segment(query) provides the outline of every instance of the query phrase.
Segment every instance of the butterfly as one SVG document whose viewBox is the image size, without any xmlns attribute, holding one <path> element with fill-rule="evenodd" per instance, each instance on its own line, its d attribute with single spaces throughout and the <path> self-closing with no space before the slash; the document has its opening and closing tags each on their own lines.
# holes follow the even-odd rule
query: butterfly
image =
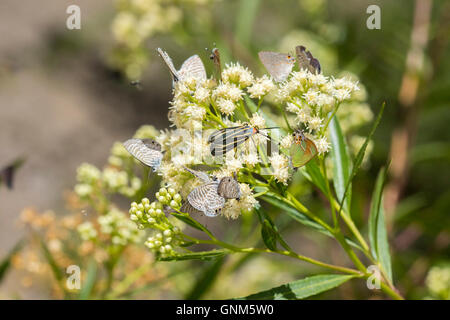
<svg viewBox="0 0 450 320">
<path fill-rule="evenodd" d="M 293 167 L 298 168 L 305 165 L 318 154 L 317 148 L 312 140 L 306 137 L 301 130 L 296 130 L 293 134 L 294 142 L 290 148 L 290 155 Z"/>
<path fill-rule="evenodd" d="M 213 156 L 220 156 L 237 147 L 246 141 L 255 134 L 259 133 L 270 139 L 268 136 L 260 132 L 261 129 L 255 128 L 246 123 L 240 126 L 225 128 L 216 131 L 208 137 L 208 141 L 210 144 L 210 151 Z M 262 128 L 265 129 L 273 129 L 278 127 L 272 127 L 270 128 Z"/>
<path fill-rule="evenodd" d="M 175 68 L 172 60 L 167 53 L 160 48 L 156 48 L 158 52 L 168 67 L 172 76 L 173 83 L 184 80 L 189 77 L 193 77 L 197 80 L 206 80 L 207 76 L 206 73 L 205 68 L 199 56 L 198 55 L 194 55 L 190 57 L 184 61 L 181 67 L 178 71 Z"/>
<path fill-rule="evenodd" d="M 308 50 L 307 52 L 305 46 L 298 46 L 297 45 L 296 50 L 297 61 L 300 69 L 305 69 L 311 72 L 312 73 L 320 73 L 321 69 L 320 62 L 315 58 L 312 55 Z"/>
<path fill-rule="evenodd" d="M 274 52 L 262 51 L 258 53 L 258 55 L 261 61 L 269 73 L 273 78 L 277 82 L 282 82 L 286 80 L 288 76 L 291 72 L 295 62 L 295 58 L 289 54 L 280 53 Z"/>
<path fill-rule="evenodd" d="M 161 150 L 161 145 L 157 142 L 151 139 L 129 139 L 122 144 L 126 149 L 132 156 L 146 165 L 152 168 L 154 172 L 157 171 L 161 163 L 163 157 L 163 153 Z"/>
<path fill-rule="evenodd" d="M 12 163 L 8 165 L 0 170 L 0 187 L 3 182 L 8 189 L 12 189 L 13 187 L 14 178 L 16 170 L 23 164 L 25 160 L 20 158 L 16 160 Z"/>
</svg>

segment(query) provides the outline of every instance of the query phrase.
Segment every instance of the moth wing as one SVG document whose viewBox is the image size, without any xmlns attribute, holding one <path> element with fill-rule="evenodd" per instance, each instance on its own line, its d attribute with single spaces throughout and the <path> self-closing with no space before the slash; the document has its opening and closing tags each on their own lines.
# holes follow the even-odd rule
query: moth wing
<svg viewBox="0 0 450 320">
<path fill-rule="evenodd" d="M 149 147 L 148 142 L 144 142 L 144 140 L 140 139 L 130 139 L 122 143 L 126 149 L 132 156 L 146 165 L 152 167 L 154 171 L 158 170 L 159 166 L 160 166 L 163 155 L 160 150 L 156 150 L 152 147 Z"/>
<path fill-rule="evenodd" d="M 193 77 L 198 80 L 206 80 L 207 78 L 206 71 L 204 65 L 202 61 L 198 55 L 193 55 L 184 61 L 178 73 L 180 75 L 181 79 L 185 79 L 187 77 Z"/>
<path fill-rule="evenodd" d="M 210 143 L 210 151 L 213 156 L 220 156 L 237 147 L 246 141 L 249 137 L 253 135 L 253 128 L 245 125 L 246 126 L 242 126 L 222 129 L 214 133 L 210 136 L 208 140 Z"/>
<path fill-rule="evenodd" d="M 286 80 L 288 76 L 291 72 L 294 65 L 294 60 L 290 59 L 289 55 L 281 53 L 263 51 L 258 53 L 260 59 L 263 64 L 269 73 L 274 79 L 277 82 L 282 82 Z"/>
<path fill-rule="evenodd" d="M 290 154 L 292 161 L 293 168 L 297 168 L 305 165 L 316 156 L 318 152 L 316 146 L 311 140 L 306 138 L 301 143 L 302 145 L 294 143 L 290 149 Z"/>
</svg>

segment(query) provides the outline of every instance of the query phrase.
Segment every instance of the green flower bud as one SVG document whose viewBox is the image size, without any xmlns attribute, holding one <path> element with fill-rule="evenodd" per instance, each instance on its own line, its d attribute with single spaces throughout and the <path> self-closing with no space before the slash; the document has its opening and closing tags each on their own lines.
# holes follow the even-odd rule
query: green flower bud
<svg viewBox="0 0 450 320">
<path fill-rule="evenodd" d="M 176 194 L 173 196 L 173 200 L 179 203 L 181 203 L 182 199 L 181 195 L 177 193 L 178 194 Z"/>
<path fill-rule="evenodd" d="M 143 198 L 141 201 L 142 204 L 146 205 L 150 204 L 150 202 L 148 198 Z"/>
<path fill-rule="evenodd" d="M 159 194 L 164 196 L 165 195 L 167 194 L 167 189 L 166 188 L 162 188 L 159 190 Z"/>
<path fill-rule="evenodd" d="M 170 237 L 172 235 L 172 231 L 168 229 L 166 230 L 164 230 L 163 234 L 165 235 L 163 236 Z"/>
<path fill-rule="evenodd" d="M 174 208 L 178 208 L 179 207 L 179 203 L 173 200 L 171 200 L 169 205 Z"/>
<path fill-rule="evenodd" d="M 171 188 L 168 188 L 168 193 L 172 196 L 174 196 L 176 193 L 175 189 Z"/>
</svg>

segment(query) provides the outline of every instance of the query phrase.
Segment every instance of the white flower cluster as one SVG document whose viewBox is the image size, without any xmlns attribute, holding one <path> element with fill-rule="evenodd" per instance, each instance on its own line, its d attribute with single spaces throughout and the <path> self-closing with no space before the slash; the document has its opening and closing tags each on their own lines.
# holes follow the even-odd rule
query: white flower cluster
<svg viewBox="0 0 450 320">
<path fill-rule="evenodd" d="M 92 222 L 88 221 L 81 224 L 76 228 L 81 238 L 85 241 L 92 241 L 98 239 L 99 233 L 105 236 L 105 235 L 109 237 L 113 245 L 125 246 L 130 243 L 136 243 L 140 242 L 144 234 L 143 230 L 139 230 L 135 224 L 127 218 L 126 214 L 115 208 L 113 208 L 104 215 L 98 217 L 96 221 L 99 231 L 97 229 Z"/>
<path fill-rule="evenodd" d="M 88 221 L 81 224 L 77 227 L 77 230 L 80 235 L 81 239 L 85 241 L 89 241 L 93 240 L 97 238 L 97 231 L 94 226 L 91 222 Z"/>
<path fill-rule="evenodd" d="M 112 243 L 115 245 L 125 246 L 129 243 L 139 243 L 145 233 L 141 230 L 139 230 L 135 224 L 127 218 L 127 216 L 121 211 L 113 207 L 107 214 L 100 216 L 97 220 L 100 226 L 100 231 L 104 234 L 110 235 Z"/>
</svg>

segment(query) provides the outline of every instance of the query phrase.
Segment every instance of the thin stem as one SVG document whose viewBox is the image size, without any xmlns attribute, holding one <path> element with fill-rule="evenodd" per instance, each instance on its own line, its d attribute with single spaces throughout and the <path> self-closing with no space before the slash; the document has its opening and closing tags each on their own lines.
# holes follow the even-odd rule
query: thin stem
<svg viewBox="0 0 450 320">
<path fill-rule="evenodd" d="M 329 200 L 331 209 L 333 222 L 335 231 L 337 232 L 339 230 L 339 226 L 334 206 L 332 205 L 332 201 L 333 197 L 331 193 L 331 190 L 328 178 L 325 164 L 324 157 L 320 157 L 320 163 L 325 182 L 327 194 L 327 196 Z"/>
</svg>

